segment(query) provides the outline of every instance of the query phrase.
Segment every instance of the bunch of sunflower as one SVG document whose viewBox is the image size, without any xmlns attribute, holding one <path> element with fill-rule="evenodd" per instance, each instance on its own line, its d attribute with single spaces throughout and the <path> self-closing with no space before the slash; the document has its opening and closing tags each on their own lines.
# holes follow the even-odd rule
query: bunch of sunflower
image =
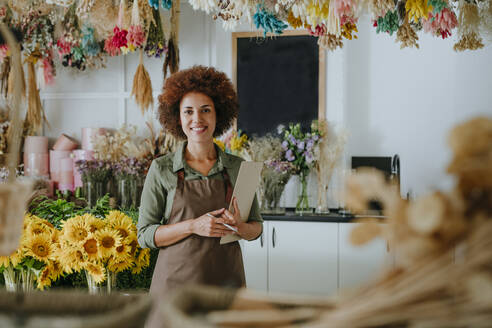
<svg viewBox="0 0 492 328">
<path fill-rule="evenodd" d="M 44 219 L 28 214 L 24 218 L 24 226 L 19 248 L 10 256 L 4 256 L 0 257 L 0 272 L 3 272 L 7 288 L 14 292 L 20 285 L 23 291 L 30 291 L 36 282 L 38 289 L 43 289 L 59 278 L 64 273 L 58 257 L 60 251 L 59 232 L 51 223 Z"/>
<path fill-rule="evenodd" d="M 140 273 L 143 267 L 148 266 L 149 260 L 149 251 L 140 249 L 137 242 L 136 227 L 131 218 L 119 211 L 111 211 L 103 220 L 90 214 L 86 214 L 73 217 L 64 222 L 60 238 L 60 262 L 63 268 L 67 273 L 78 272 L 85 270 L 89 286 L 92 279 L 97 285 L 114 277 L 119 272 L 129 269 L 136 274 Z M 108 280 L 108 289 L 111 284 Z"/>
</svg>

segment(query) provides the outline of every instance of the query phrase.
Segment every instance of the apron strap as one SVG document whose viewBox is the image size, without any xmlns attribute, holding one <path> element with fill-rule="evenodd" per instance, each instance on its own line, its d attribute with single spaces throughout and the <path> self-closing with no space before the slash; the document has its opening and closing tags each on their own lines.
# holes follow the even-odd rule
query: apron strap
<svg viewBox="0 0 492 328">
<path fill-rule="evenodd" d="M 226 193 L 226 204 L 229 205 L 231 200 L 233 191 L 231 182 L 228 174 L 225 168 L 224 168 L 223 172 L 223 176 Z"/>
<path fill-rule="evenodd" d="M 177 172 L 178 181 L 177 179 L 177 188 L 181 190 L 183 190 L 184 178 L 184 169 L 182 169 Z"/>
</svg>

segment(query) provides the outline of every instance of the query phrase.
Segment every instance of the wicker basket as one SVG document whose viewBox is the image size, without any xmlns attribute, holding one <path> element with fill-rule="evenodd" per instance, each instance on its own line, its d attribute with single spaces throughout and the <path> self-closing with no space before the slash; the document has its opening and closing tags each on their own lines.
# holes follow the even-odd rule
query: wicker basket
<svg viewBox="0 0 492 328">
<path fill-rule="evenodd" d="M 2 35 L 7 42 L 12 55 L 12 68 L 14 76 L 14 89 L 10 105 L 11 111 L 11 123 L 8 144 L 10 151 L 7 158 L 7 165 L 9 169 L 9 177 L 7 183 L 0 185 L 0 255 L 9 255 L 15 251 L 18 247 L 23 224 L 24 211 L 28 200 L 31 195 L 31 183 L 17 181 L 15 177 L 15 170 L 18 164 L 20 143 L 22 128 L 22 124 L 20 116 L 22 98 L 21 91 L 21 83 L 22 77 L 20 49 L 12 34 L 4 24 L 0 24 L 0 31 Z"/>
<path fill-rule="evenodd" d="M 151 306 L 151 299 L 147 293 L 131 294 L 92 295 L 79 291 L 66 291 L 33 292 L 28 294 L 0 292 L 0 328 L 15 328 L 19 327 L 28 328 L 112 328 L 138 328 L 143 327 Z"/>
<path fill-rule="evenodd" d="M 269 294 L 243 289 L 230 289 L 206 286 L 187 286 L 178 290 L 165 302 L 157 302 L 164 328 L 200 328 L 223 327 L 300 327 L 308 323 L 316 322 L 323 311 L 333 309 L 335 303 L 329 298 L 293 295 Z"/>
</svg>

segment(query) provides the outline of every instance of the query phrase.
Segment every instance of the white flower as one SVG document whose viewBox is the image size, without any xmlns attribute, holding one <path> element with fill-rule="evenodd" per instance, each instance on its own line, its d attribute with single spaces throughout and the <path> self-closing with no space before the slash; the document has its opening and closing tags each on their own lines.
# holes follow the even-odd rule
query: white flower
<svg viewBox="0 0 492 328">
<path fill-rule="evenodd" d="M 282 124 L 281 124 L 277 126 L 277 132 L 278 134 L 282 134 L 285 129 L 285 126 Z"/>
</svg>

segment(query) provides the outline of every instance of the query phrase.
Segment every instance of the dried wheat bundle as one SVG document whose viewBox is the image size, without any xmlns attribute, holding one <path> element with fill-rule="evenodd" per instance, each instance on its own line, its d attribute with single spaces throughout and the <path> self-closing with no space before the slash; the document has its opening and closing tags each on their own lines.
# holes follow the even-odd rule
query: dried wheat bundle
<svg viewBox="0 0 492 328">
<path fill-rule="evenodd" d="M 14 92 L 15 77 L 18 76 L 20 79 L 20 88 L 21 96 L 24 100 L 25 99 L 26 93 L 26 85 L 25 76 L 23 68 L 21 64 L 20 70 L 20 74 L 18 75 L 14 74 L 14 72 L 12 68 L 11 67 L 9 73 L 8 77 L 7 90 L 7 94 L 8 96 L 12 96 Z"/>
<path fill-rule="evenodd" d="M 143 64 L 143 51 L 141 48 L 139 56 L 139 64 L 137 68 L 136 72 L 134 76 L 132 90 L 131 95 L 135 97 L 135 101 L 140 108 L 143 115 L 150 108 L 151 108 L 153 104 L 152 85 L 150 77 L 148 73 Z"/>
<path fill-rule="evenodd" d="M 31 130 L 35 132 L 39 131 L 42 127 L 43 122 L 48 123 L 42 106 L 38 87 L 37 89 L 35 64 L 31 61 L 27 62 L 28 70 L 28 108 L 26 116 L 26 123 L 33 129 Z"/>
<path fill-rule="evenodd" d="M 448 171 L 456 175 L 458 182 L 457 188 L 449 193 L 435 192 L 411 202 L 402 200 L 392 185 L 387 185 L 382 174 L 375 171 L 366 170 L 349 178 L 347 185 L 347 205 L 355 212 L 366 209 L 371 201 L 380 201 L 388 218 L 387 224 L 382 226 L 372 222 L 364 222 L 352 231 L 351 240 L 356 244 L 363 244 L 378 236 L 384 237 L 397 256 L 398 269 L 388 272 L 370 284 L 341 298 L 337 303 L 337 309 L 324 314 L 319 323 L 308 327 L 332 326 L 337 327 L 409 326 L 416 327 L 489 327 L 492 317 L 492 237 L 492 164 L 492 119 L 484 117 L 479 117 L 456 127 L 451 133 L 450 144 L 455 154 Z M 458 244 L 466 252 L 453 263 L 454 248 Z"/>
<path fill-rule="evenodd" d="M 7 159 L 8 174 L 7 183 L 0 184 L 0 256 L 9 255 L 17 249 L 22 229 L 23 215 L 29 197 L 31 193 L 31 186 L 29 182 L 20 182 L 15 180 L 15 171 L 18 163 L 18 159 L 22 130 L 22 124 L 20 115 L 22 102 L 22 67 L 20 49 L 12 34 L 6 26 L 0 23 L 0 32 L 5 39 L 11 51 L 11 70 L 13 75 L 12 94 L 10 101 L 11 110 L 10 115 L 10 129 L 8 137 L 8 141 L 9 153 Z"/>
<path fill-rule="evenodd" d="M 337 49 L 338 48 L 343 48 L 342 36 L 337 36 L 333 34 L 326 34 L 321 36 L 318 39 L 318 45 L 326 49 L 333 51 Z"/>
<path fill-rule="evenodd" d="M 401 43 L 400 48 L 401 49 L 408 47 L 410 48 L 414 47 L 418 49 L 419 49 L 419 46 L 417 42 L 419 39 L 417 34 L 410 24 L 409 25 L 408 20 L 406 16 L 404 23 L 398 28 L 396 39 L 396 42 L 400 42 Z"/>
</svg>

